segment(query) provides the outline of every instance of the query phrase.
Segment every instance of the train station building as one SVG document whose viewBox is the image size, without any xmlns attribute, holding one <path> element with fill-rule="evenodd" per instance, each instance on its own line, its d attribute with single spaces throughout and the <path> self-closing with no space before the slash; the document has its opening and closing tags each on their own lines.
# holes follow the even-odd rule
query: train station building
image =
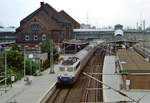
<svg viewBox="0 0 150 103">
<path fill-rule="evenodd" d="M 38 43 L 46 40 L 51 38 L 53 39 L 55 43 L 60 43 L 65 40 L 68 40 L 73 38 L 73 29 L 81 27 L 79 26 L 81 25 L 64 11 L 63 10 L 59 12 L 54 9 L 53 7 L 46 3 L 42 2 L 41 3 L 40 8 L 39 8 L 35 11 L 26 17 L 22 20 L 20 22 L 20 27 L 16 29 L 17 35 L 17 40 L 16 38 L 17 43 Z"/>
<path fill-rule="evenodd" d="M 16 30 L 16 42 L 23 48 L 21 49 L 26 51 L 25 53 L 31 54 L 32 53 L 35 58 L 37 57 L 35 56 L 40 54 L 40 46 L 42 43 L 51 39 L 53 40 L 54 44 L 58 45 L 62 45 L 62 42 L 68 40 L 73 39 L 73 29 L 75 29 L 80 28 L 80 24 L 68 14 L 63 10 L 62 10 L 59 12 L 47 3 L 41 2 L 40 5 L 40 7 L 36 10 L 20 21 L 20 25 Z M 38 57 L 40 56 L 37 56 Z"/>
<path fill-rule="evenodd" d="M 88 40 L 99 39 L 108 41 L 113 40 L 117 38 L 120 38 L 130 40 L 134 40 L 135 42 L 135 40 L 139 41 L 144 40 L 142 39 L 149 40 L 150 38 L 150 32 L 148 31 L 136 30 L 132 29 L 134 30 L 130 29 L 132 30 L 125 29 L 124 30 L 123 25 L 118 24 L 113 27 L 115 28 L 105 29 L 100 28 L 92 29 L 74 29 L 74 37 L 77 39 L 84 40 Z"/>
<path fill-rule="evenodd" d="M 0 42 L 15 42 L 16 40 L 16 36 L 15 29 L 17 28 L 13 27 L 0 27 Z"/>
</svg>

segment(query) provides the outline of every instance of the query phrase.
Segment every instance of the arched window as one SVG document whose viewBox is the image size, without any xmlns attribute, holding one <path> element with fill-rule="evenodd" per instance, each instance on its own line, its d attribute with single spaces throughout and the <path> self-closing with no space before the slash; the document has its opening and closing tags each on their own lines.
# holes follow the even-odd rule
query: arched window
<svg viewBox="0 0 150 103">
<path fill-rule="evenodd" d="M 46 34 L 44 34 L 43 33 L 42 38 L 43 41 L 46 40 Z"/>
<path fill-rule="evenodd" d="M 34 35 L 34 40 L 38 41 L 36 40 L 38 40 L 38 35 Z"/>
<path fill-rule="evenodd" d="M 29 41 L 30 39 L 28 34 L 26 35 L 25 36 L 25 41 Z"/>
</svg>

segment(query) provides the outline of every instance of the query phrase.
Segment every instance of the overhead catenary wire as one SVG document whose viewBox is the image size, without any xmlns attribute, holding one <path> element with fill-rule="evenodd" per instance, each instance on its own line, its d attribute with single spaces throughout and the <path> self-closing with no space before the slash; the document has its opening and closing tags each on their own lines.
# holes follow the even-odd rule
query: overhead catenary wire
<svg viewBox="0 0 150 103">
<path fill-rule="evenodd" d="M 126 97 L 132 101 L 137 103 L 139 102 L 134 99 L 130 97 L 126 94 L 108 85 L 97 79 L 88 74 L 84 72 L 83 74 L 86 76 L 87 76 L 95 80 L 109 88 L 120 94 L 125 97 Z"/>
</svg>

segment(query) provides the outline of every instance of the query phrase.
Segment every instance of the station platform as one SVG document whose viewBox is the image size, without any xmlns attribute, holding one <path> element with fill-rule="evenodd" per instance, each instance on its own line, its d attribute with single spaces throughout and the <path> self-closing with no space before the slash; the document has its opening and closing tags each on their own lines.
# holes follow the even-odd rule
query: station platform
<svg viewBox="0 0 150 103">
<path fill-rule="evenodd" d="M 123 68 L 121 68 L 121 72 L 134 73 L 150 73 L 150 62 L 146 61 L 145 58 L 144 58 L 139 54 L 133 50 L 131 49 L 120 49 L 119 51 L 118 49 L 118 54 L 119 60 Z"/>
<path fill-rule="evenodd" d="M 103 82 L 108 85 L 115 89 L 120 90 L 121 79 L 120 79 L 118 75 L 115 75 L 115 58 L 116 60 L 115 56 L 105 56 L 103 68 L 103 75 L 104 73 L 103 78 Z M 126 98 L 122 96 L 118 93 L 114 91 L 113 90 L 108 88 L 108 87 L 104 85 L 103 88 L 103 98 L 104 102 L 115 102 L 113 103 L 120 101 L 127 99 L 128 98 Z"/>
<path fill-rule="evenodd" d="M 139 89 L 138 91 L 138 89 L 134 90 L 129 90 L 121 89 L 120 85 L 121 85 L 123 81 L 122 80 L 122 76 L 116 73 L 115 63 L 116 57 L 114 56 L 105 56 L 104 64 L 103 69 L 103 82 L 108 85 L 117 90 L 125 94 L 126 96 L 124 96 L 117 92 L 111 89 L 104 85 L 103 86 L 103 98 L 104 102 L 117 103 L 121 101 L 126 101 L 126 103 L 137 103 L 137 102 L 134 102 L 130 99 L 126 97 L 127 96 L 135 100 L 136 101 L 138 101 L 138 103 L 145 103 L 149 103 L 150 94 L 150 90 L 143 90 Z"/>
<path fill-rule="evenodd" d="M 31 83 L 31 84 L 26 85 L 24 80 L 25 79 L 23 79 L 19 81 L 18 81 L 12 85 L 12 89 L 11 87 L 7 92 L 2 94 L 0 97 L 0 103 L 42 103 L 43 98 L 45 97 L 47 93 L 49 93 L 54 86 L 55 86 L 57 78 L 56 74 L 49 74 L 50 69 L 48 69 L 44 71 L 41 76 L 31 77 L 29 78 L 32 78 Z M 56 65 L 53 67 L 58 68 L 58 66 Z"/>
<path fill-rule="evenodd" d="M 123 79 L 125 83 L 124 87 L 125 86 L 130 89 L 144 89 L 149 90 L 150 88 L 149 84 L 150 80 L 150 64 L 149 60 L 145 59 L 144 57 L 139 54 L 139 52 L 134 51 L 134 49 L 130 48 L 132 49 L 122 49 L 118 50 L 118 56 L 120 63 L 119 61 L 120 67 L 120 73 L 124 73 L 127 75 L 123 75 Z"/>
</svg>

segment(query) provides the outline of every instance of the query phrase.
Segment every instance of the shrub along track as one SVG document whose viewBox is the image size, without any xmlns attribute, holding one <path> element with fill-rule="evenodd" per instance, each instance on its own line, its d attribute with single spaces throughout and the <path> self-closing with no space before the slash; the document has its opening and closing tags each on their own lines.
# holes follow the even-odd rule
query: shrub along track
<svg viewBox="0 0 150 103">
<path fill-rule="evenodd" d="M 96 81 L 86 76 L 81 73 L 77 82 L 70 88 L 56 88 L 56 90 L 53 94 L 49 99 L 47 103 L 72 103 L 89 102 L 101 102 L 103 101 L 102 90 L 102 85 Z M 102 47 L 98 47 L 100 48 L 97 48 L 91 59 L 89 61 L 83 70 L 83 72 L 90 73 L 91 73 L 92 76 L 102 81 L 102 75 L 94 74 L 95 73 L 102 73 L 103 63 L 104 58 L 105 54 L 104 48 L 103 50 Z"/>
</svg>

